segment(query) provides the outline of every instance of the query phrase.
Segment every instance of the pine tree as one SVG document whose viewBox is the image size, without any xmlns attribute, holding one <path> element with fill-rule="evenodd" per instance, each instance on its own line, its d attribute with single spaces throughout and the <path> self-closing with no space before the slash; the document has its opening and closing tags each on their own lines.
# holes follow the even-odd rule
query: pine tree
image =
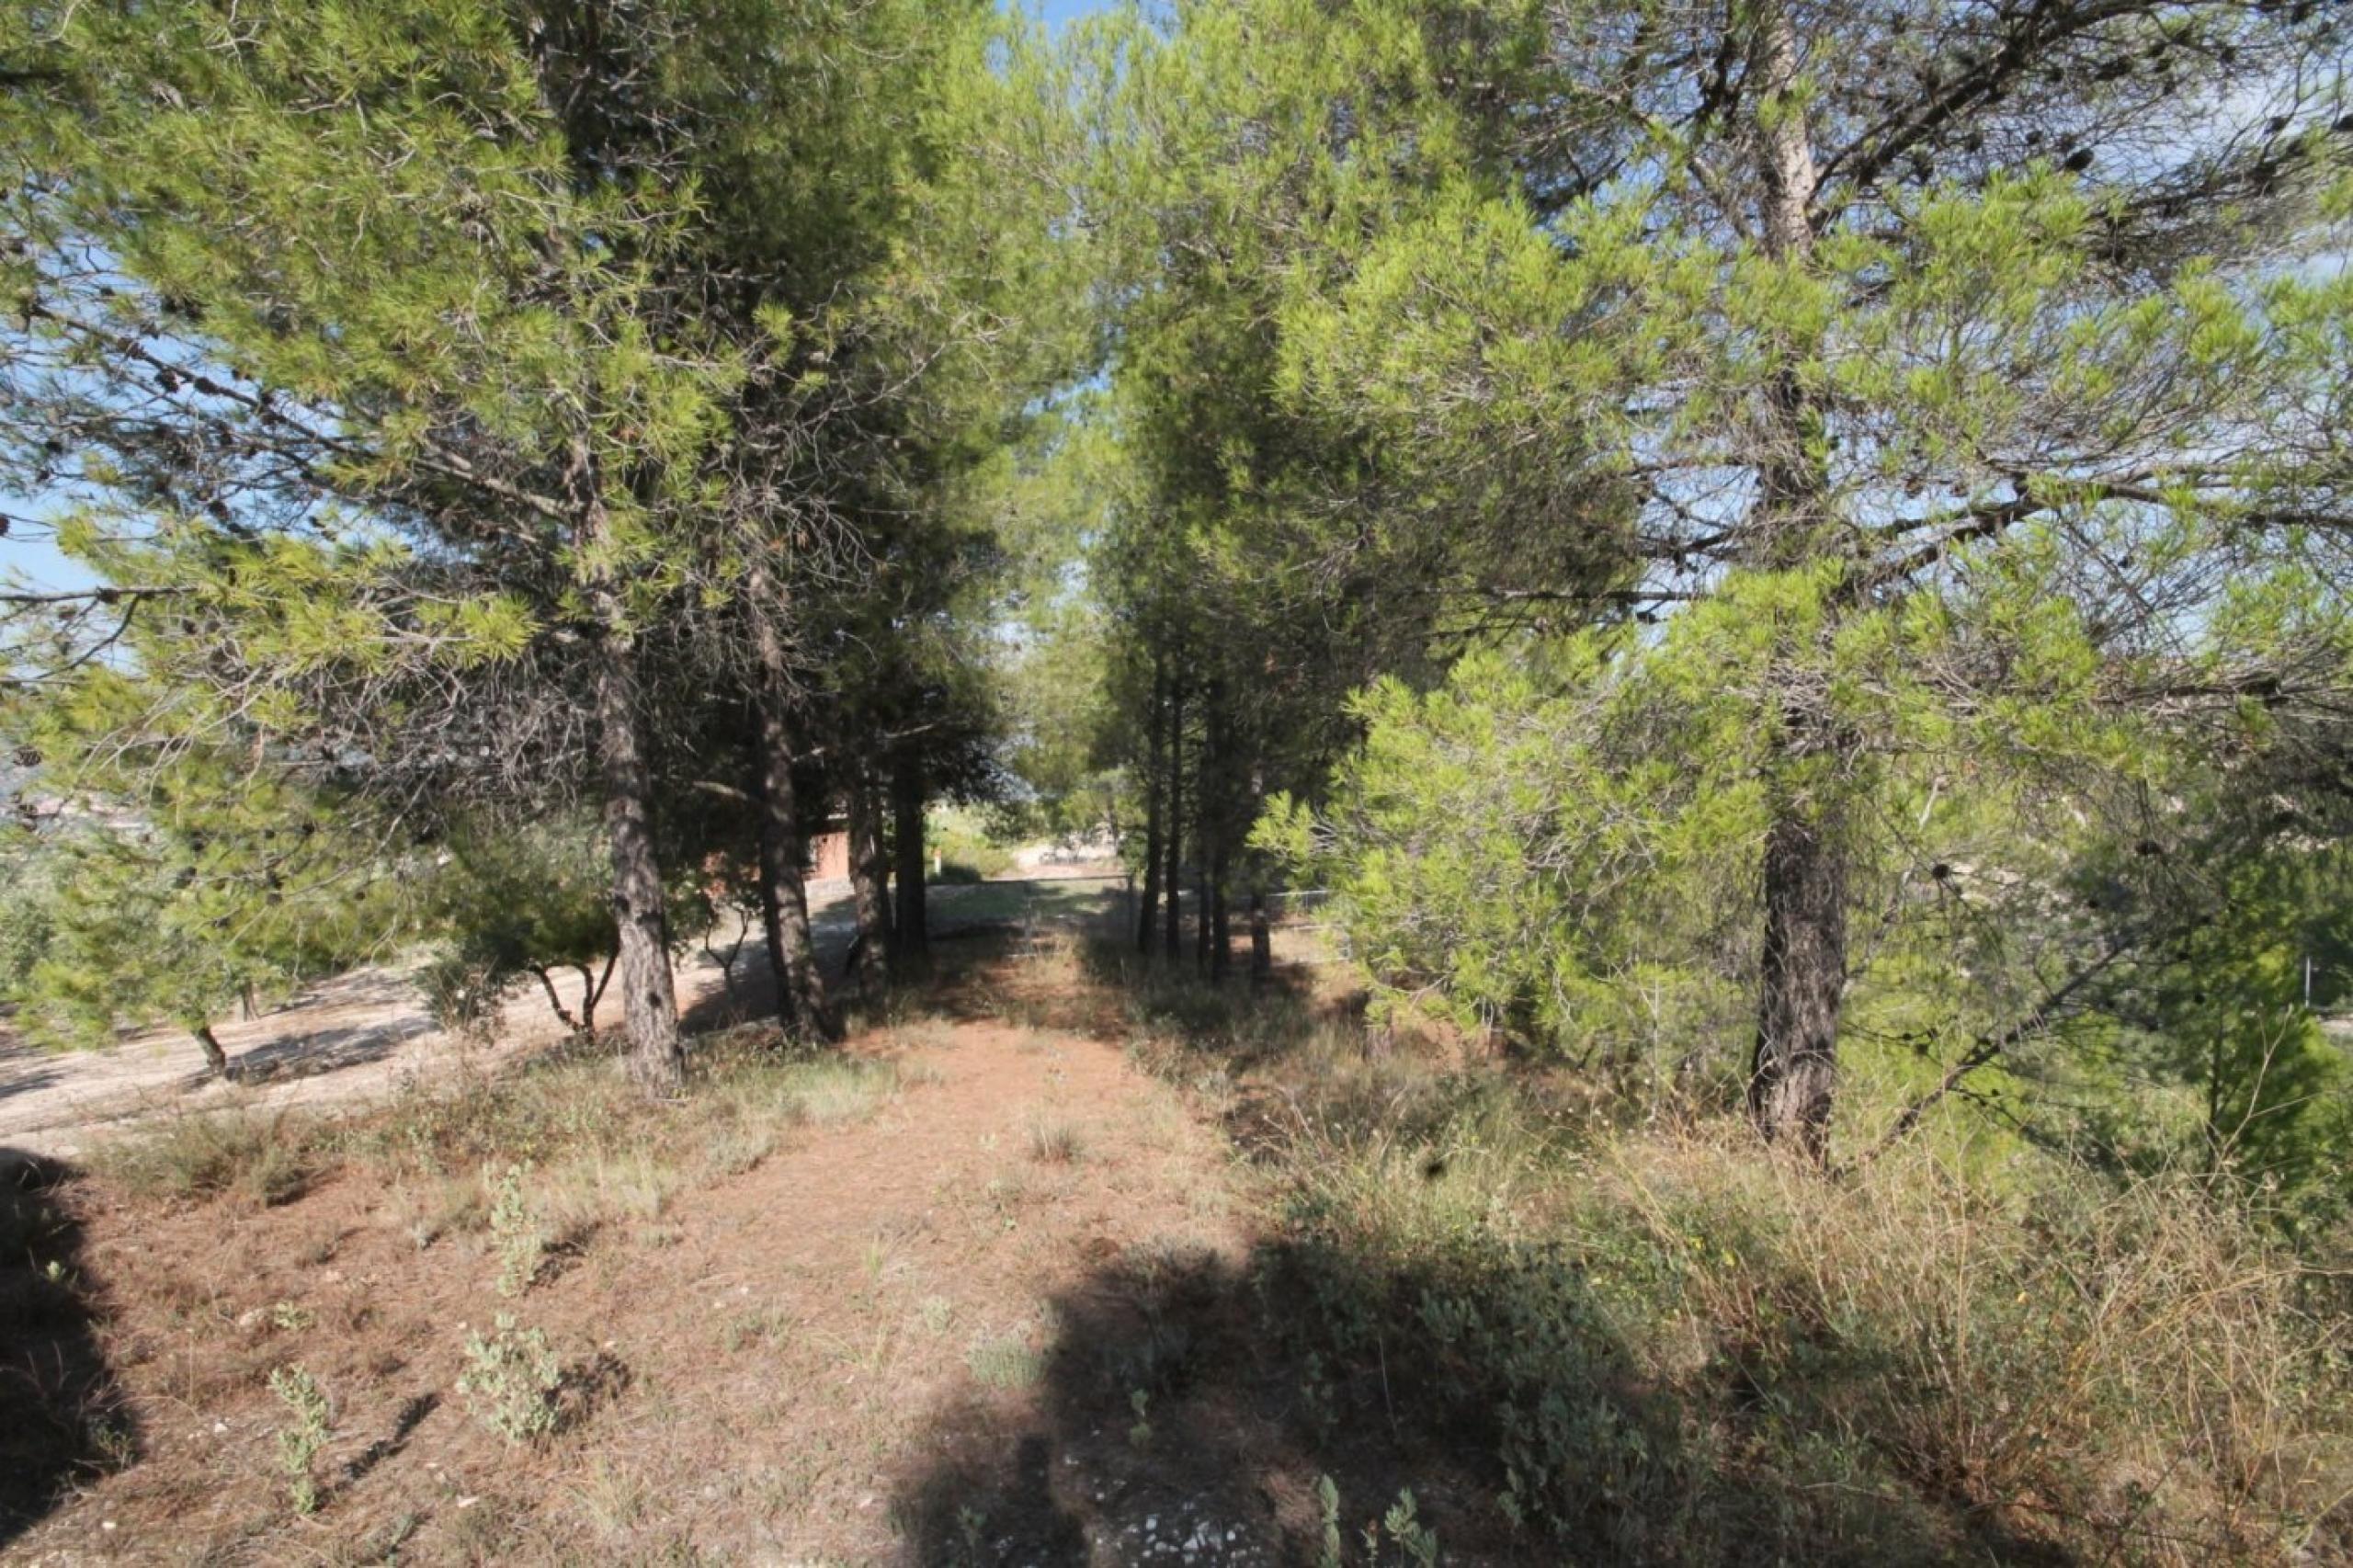
<svg viewBox="0 0 2353 1568">
<path fill-rule="evenodd" d="M 1849 917 L 1905 874 L 1876 824 L 1937 795 L 1939 769 L 2012 767 L 2063 787 L 2080 769 L 2130 775 L 2167 744 L 2265 744 L 2283 710 L 2336 700 L 2346 639 L 2319 540 L 2344 528 L 2342 461 L 2324 413 L 2343 397 L 2348 296 L 2342 278 L 2302 261 L 2343 242 L 2343 18 L 2319 8 L 2121 5 L 1732 7 L 1364 5 L 1333 17 L 1283 5 L 1188 6 L 1180 37 L 1204 51 L 1241 28 L 1264 47 L 1253 74 L 1286 85 L 1349 64 L 1387 91 L 1313 95 L 1350 108 L 1306 174 L 1330 194 L 1302 222 L 1273 333 L 1285 405 L 1337 431 L 1366 457 L 1369 499 L 1405 492 L 1386 527 L 1478 528 L 1580 569 L 1533 586 L 1559 622 L 1620 621 L 1630 657 L 1661 625 L 1707 676 L 1686 683 L 1710 776 L 1754 788 L 1756 1029 L 1747 1095 L 1760 1128 L 1820 1158 L 1826 1146 L 1844 1003 L 1859 957 Z"/>
</svg>

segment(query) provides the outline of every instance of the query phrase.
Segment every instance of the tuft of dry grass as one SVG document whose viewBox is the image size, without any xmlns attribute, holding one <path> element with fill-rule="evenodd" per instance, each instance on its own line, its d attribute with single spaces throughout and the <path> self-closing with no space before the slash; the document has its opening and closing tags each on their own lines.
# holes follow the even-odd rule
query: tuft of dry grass
<svg viewBox="0 0 2353 1568">
<path fill-rule="evenodd" d="M 2345 1324 L 2310 1312 L 2312 1276 L 2202 1183 L 2185 1176 L 2118 1182 L 2055 1160 L 2012 1167 L 2003 1186 L 1922 1143 L 1838 1179 L 1768 1153 L 1731 1119 L 1686 1132 L 1597 1131 L 1582 1143 L 1509 1088 L 1454 1094 L 1454 1108 L 1434 1127 L 1408 1116 L 1339 1119 L 1294 1109 L 1278 1160 L 1290 1191 L 1290 1252 L 1312 1317 L 1350 1354 L 1379 1353 L 1400 1403 L 1483 1433 L 1506 1477 L 1506 1506 L 1568 1539 L 1668 1529 L 1676 1555 L 1714 1559 L 1746 1539 L 1890 1552 L 2053 1550 L 2092 1560 L 2289 1562 L 2312 1550 L 2313 1528 L 2353 1489 Z"/>
<path fill-rule="evenodd" d="M 1067 1165 L 1076 1163 L 1085 1153 L 1085 1139 L 1076 1125 L 1063 1119 L 1041 1115 L 1031 1119 L 1026 1130 L 1025 1140 L 1030 1156 L 1040 1163 Z"/>
<path fill-rule="evenodd" d="M 184 1201 L 226 1197 L 253 1208 L 287 1202 L 303 1191 L 321 1165 L 320 1131 L 309 1120 L 285 1109 L 267 1113 L 246 1106 L 214 1111 L 175 1113 L 100 1142 L 87 1158 L 90 1168 L 103 1182 L 134 1198 Z"/>
<path fill-rule="evenodd" d="M 976 1337 L 967 1351 L 966 1365 L 975 1380 L 990 1389 L 1018 1392 L 1035 1385 L 1043 1374 L 1044 1359 L 1025 1331 L 1017 1329 L 1006 1333 Z"/>
</svg>

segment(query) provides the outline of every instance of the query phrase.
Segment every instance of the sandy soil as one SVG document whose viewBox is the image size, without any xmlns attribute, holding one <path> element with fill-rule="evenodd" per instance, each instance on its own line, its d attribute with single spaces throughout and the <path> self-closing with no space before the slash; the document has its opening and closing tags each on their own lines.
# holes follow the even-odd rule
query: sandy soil
<svg viewBox="0 0 2353 1568">
<path fill-rule="evenodd" d="M 371 966 L 322 983 L 283 1007 L 249 1020 L 224 1020 L 214 1028 L 231 1060 L 234 1081 L 223 1083 L 206 1073 L 196 1044 L 181 1030 L 151 1029 L 104 1051 L 56 1052 L 35 1049 L 0 1027 L 0 1147 L 51 1157 L 72 1157 L 85 1151 L 92 1140 L 147 1117 L 234 1103 L 268 1108 L 374 1102 L 411 1079 L 494 1066 L 563 1039 L 566 1032 L 535 983 L 512 992 L 496 1038 L 472 1041 L 437 1028 L 406 971 Z M 719 966 L 699 952 L 678 965 L 677 983 L 682 1010 L 724 1003 L 725 990 Z M 756 941 L 745 943 L 733 966 L 739 985 L 760 961 Z"/>
<path fill-rule="evenodd" d="M 36 1561 L 401 1562 L 1269 1562 L 1314 1473 L 1265 1449 L 1267 1434 L 1166 1368 L 1240 1366 L 1214 1342 L 1238 1312 L 1254 1227 L 1245 1183 L 1221 1134 L 1103 1038 L 1004 1025 L 984 1014 L 1006 991 L 995 981 L 969 1006 L 850 1044 L 897 1062 L 901 1086 L 870 1120 L 805 1128 L 748 1172 L 681 1189 L 654 1220 L 600 1229 L 518 1302 L 497 1299 L 479 1235 L 415 1241 L 414 1199 L 354 1173 L 332 1176 L 278 1208 L 166 1208 L 80 1199 L 75 1278 L 108 1305 L 98 1339 L 136 1431 L 136 1462 L 85 1481 L 0 1556 Z M 483 1429 L 453 1392 L 467 1331 L 510 1309 L 544 1329 L 564 1363 L 572 1417 L 557 1441 L 513 1449 Z M 272 1445 L 284 1413 L 265 1386 L 269 1369 L 296 1361 L 335 1401 L 335 1436 L 315 1468 L 333 1482 L 321 1513 L 305 1519 L 288 1511 Z"/>
<path fill-rule="evenodd" d="M 224 1084 L 208 1075 L 193 1041 L 177 1030 L 148 1030 L 106 1051 L 58 1053 L 31 1048 L 0 1024 L 0 1149 L 67 1159 L 85 1152 L 93 1139 L 146 1117 L 236 1103 L 266 1108 L 375 1104 L 406 1082 L 494 1067 L 561 1040 L 566 1032 L 535 982 L 510 994 L 503 1028 L 491 1041 L 471 1041 L 437 1029 L 406 971 L 372 966 L 322 983 L 287 1006 L 249 1020 L 230 1019 L 215 1026 L 238 1078 Z M 699 949 L 680 960 L 676 975 L 680 1006 L 697 1025 L 717 1021 L 735 999 L 756 1006 L 767 968 L 756 932 L 737 949 L 731 977 Z M 840 963 L 854 929 L 847 883 L 811 883 L 812 915 L 821 953 L 830 966 Z M 936 923 L 946 932 L 957 927 L 957 908 L 982 890 L 938 886 L 929 895 Z M 1039 881 L 1099 878 L 1101 866 L 1057 865 L 1028 880 Z M 609 1028 L 618 1004 L 608 1003 L 603 1021 Z"/>
</svg>

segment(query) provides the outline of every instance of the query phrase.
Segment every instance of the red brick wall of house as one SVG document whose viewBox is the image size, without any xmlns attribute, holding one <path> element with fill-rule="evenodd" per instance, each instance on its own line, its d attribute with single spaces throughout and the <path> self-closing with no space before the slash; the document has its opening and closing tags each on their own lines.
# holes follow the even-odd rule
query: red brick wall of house
<svg viewBox="0 0 2353 1568">
<path fill-rule="evenodd" d="M 809 843 L 809 876 L 814 879 L 847 879 L 849 874 L 847 834 L 842 830 L 829 830 L 813 835 Z"/>
</svg>

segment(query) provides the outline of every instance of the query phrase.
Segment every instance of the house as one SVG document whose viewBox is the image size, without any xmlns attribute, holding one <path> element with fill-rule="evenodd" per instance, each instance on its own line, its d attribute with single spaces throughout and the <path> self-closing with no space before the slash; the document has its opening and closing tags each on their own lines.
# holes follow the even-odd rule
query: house
<svg viewBox="0 0 2353 1568">
<path fill-rule="evenodd" d="M 822 827 L 809 836 L 805 847 L 804 872 L 811 881 L 847 880 L 850 874 L 847 822 L 845 815 L 829 814 Z"/>
</svg>

